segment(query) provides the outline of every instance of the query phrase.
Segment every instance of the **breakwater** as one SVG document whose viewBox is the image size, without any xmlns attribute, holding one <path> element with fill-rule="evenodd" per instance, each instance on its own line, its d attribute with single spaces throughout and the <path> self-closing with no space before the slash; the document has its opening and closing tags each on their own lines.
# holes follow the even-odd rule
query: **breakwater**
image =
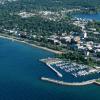
<svg viewBox="0 0 100 100">
<path fill-rule="evenodd" d="M 48 63 L 46 65 L 56 73 L 59 77 L 63 77 L 63 75 L 58 71 L 54 68 Z"/>
<path fill-rule="evenodd" d="M 44 63 L 52 70 L 58 75 L 56 76 L 63 77 L 63 75 L 61 73 L 51 66 L 52 63 L 48 61 L 50 60 L 43 59 L 39 60 Z"/>
<path fill-rule="evenodd" d="M 61 81 L 49 78 L 43 77 L 41 77 L 41 80 L 50 82 L 61 85 L 68 86 L 82 86 L 92 84 L 96 82 L 96 80 L 95 79 L 87 81 L 81 82 L 71 82 L 73 83 Z"/>
<path fill-rule="evenodd" d="M 100 82 L 96 81 L 94 82 L 95 84 L 100 86 Z M 99 80 L 100 80 L 100 79 L 99 78 Z"/>
</svg>

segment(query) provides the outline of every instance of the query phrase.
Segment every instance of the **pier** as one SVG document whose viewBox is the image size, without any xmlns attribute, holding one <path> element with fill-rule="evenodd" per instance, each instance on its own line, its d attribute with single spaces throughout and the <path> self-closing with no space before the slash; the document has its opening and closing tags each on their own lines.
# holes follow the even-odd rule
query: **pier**
<svg viewBox="0 0 100 100">
<path fill-rule="evenodd" d="M 59 77 L 63 77 L 63 75 L 58 71 L 49 64 L 47 62 L 47 66 L 55 72 Z"/>
<path fill-rule="evenodd" d="M 95 79 L 87 81 L 79 82 L 71 82 L 73 83 L 69 82 L 66 82 L 62 81 L 49 78 L 43 77 L 41 77 L 41 80 L 53 83 L 66 86 L 83 86 L 95 83 L 97 81 Z"/>
<path fill-rule="evenodd" d="M 63 75 L 58 71 L 50 65 L 50 64 L 54 63 L 52 62 L 53 60 L 49 61 L 48 59 L 41 59 L 40 61 L 44 63 L 52 70 L 58 75 L 56 76 L 63 77 Z M 54 58 L 55 62 L 56 60 Z M 50 59 L 51 59 L 51 58 L 50 57 Z"/>
</svg>

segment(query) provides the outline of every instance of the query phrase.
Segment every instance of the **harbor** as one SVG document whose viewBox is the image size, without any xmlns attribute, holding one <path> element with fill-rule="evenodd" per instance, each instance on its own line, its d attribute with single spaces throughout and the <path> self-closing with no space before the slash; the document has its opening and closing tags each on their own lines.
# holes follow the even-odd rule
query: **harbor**
<svg viewBox="0 0 100 100">
<path fill-rule="evenodd" d="M 63 75 L 63 73 L 68 73 L 72 76 L 76 78 L 78 77 L 82 77 L 87 76 L 92 74 L 96 74 L 94 73 L 99 74 L 100 72 L 100 70 L 97 68 L 92 67 L 82 64 L 76 64 L 78 63 L 64 61 L 60 59 L 56 58 L 48 58 L 46 59 L 45 59 L 40 60 L 44 63 L 55 72 L 56 72 L 56 74 L 60 77 L 64 76 Z M 57 71 L 59 70 L 62 72 Z"/>
</svg>

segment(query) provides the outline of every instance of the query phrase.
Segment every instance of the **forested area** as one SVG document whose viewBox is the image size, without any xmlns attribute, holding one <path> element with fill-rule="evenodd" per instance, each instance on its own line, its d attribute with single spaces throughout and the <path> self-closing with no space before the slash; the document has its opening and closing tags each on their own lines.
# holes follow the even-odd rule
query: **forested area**
<svg viewBox="0 0 100 100">
<path fill-rule="evenodd" d="M 76 8 L 80 7 L 78 8 L 86 7 L 95 8 L 99 8 L 100 6 L 100 0 L 17 0 L 14 2 L 9 2 L 11 3 L 5 2 L 5 5 L 1 6 L 0 7 L 1 8 L 13 11 L 21 10 L 25 9 L 26 10 L 38 9 L 38 10 L 42 9 L 43 10 L 57 10 L 61 9 L 59 10 L 66 8 L 75 8 L 76 6 Z"/>
</svg>

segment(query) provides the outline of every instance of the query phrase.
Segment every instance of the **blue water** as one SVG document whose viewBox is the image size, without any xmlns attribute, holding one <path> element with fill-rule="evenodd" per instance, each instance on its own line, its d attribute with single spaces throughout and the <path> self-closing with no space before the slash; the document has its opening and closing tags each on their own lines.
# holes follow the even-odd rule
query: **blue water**
<svg viewBox="0 0 100 100">
<path fill-rule="evenodd" d="M 11 42 L 10 40 L 0 39 L 0 100 L 100 100 L 100 86 L 92 85 L 78 87 L 64 86 L 57 85 L 55 84 L 42 81 L 40 79 L 41 76 L 47 76 L 51 77 L 56 78 L 56 77 L 55 73 L 50 70 L 47 66 L 39 61 L 40 58 L 51 57 L 49 56 L 53 57 L 54 55 L 55 54 L 36 48 L 34 48 L 28 45 L 16 42 Z"/>
<path fill-rule="evenodd" d="M 100 21 L 100 13 L 96 13 L 98 14 L 78 14 L 72 15 L 75 17 L 84 19 L 91 20 L 95 20 Z"/>
<path fill-rule="evenodd" d="M 93 73 L 89 75 L 83 76 L 74 77 L 71 73 L 73 72 L 69 72 L 69 73 L 64 71 L 64 70 L 61 69 L 54 64 L 51 65 L 51 66 L 58 70 L 63 76 L 62 78 L 58 78 L 56 79 L 63 80 L 69 82 L 79 82 L 86 81 L 94 79 L 96 79 L 100 78 L 100 73 L 94 73 L 93 75 Z"/>
</svg>

